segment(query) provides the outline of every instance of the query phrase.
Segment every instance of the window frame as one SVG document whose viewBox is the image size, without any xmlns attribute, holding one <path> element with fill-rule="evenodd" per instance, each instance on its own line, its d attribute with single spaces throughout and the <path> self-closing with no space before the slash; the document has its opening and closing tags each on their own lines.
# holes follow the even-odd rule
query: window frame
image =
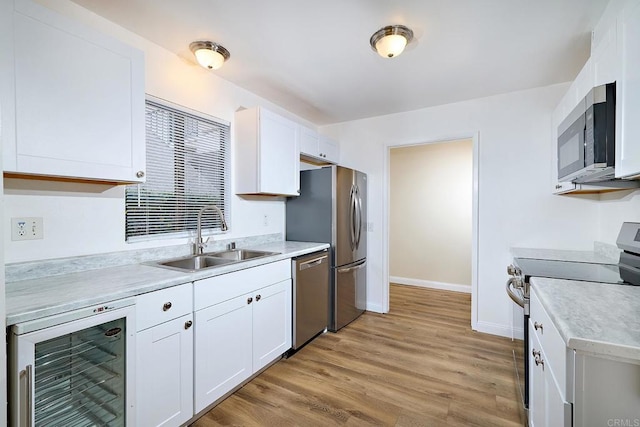
<svg viewBox="0 0 640 427">
<path fill-rule="evenodd" d="M 226 127 L 227 138 L 225 138 L 221 141 L 224 145 L 223 174 L 223 206 L 217 206 L 223 210 L 228 229 L 224 232 L 219 227 L 213 228 L 205 226 L 203 221 L 202 235 L 204 236 L 224 234 L 229 232 L 232 226 L 231 221 L 231 199 L 232 195 L 231 172 L 231 163 L 232 159 L 231 146 L 231 122 L 207 114 L 151 95 L 147 94 L 145 98 L 145 112 L 149 102 L 168 109 L 209 122 L 212 122 L 222 127 Z M 146 184 L 146 179 L 144 183 L 131 184 L 125 187 L 124 201 L 125 213 L 124 235 L 126 243 L 134 243 L 146 241 L 189 238 L 195 235 L 196 227 L 186 229 L 181 231 L 129 236 L 127 234 L 127 191 L 131 190 L 135 191 L 139 191 L 140 187 Z M 145 133 L 145 158 L 147 155 L 147 138 Z M 146 128 L 146 115 L 145 113 L 145 130 Z M 205 215 L 212 214 L 208 211 Z M 150 177 L 147 172 L 147 179 Z M 202 206 L 208 206 L 208 204 Z"/>
</svg>

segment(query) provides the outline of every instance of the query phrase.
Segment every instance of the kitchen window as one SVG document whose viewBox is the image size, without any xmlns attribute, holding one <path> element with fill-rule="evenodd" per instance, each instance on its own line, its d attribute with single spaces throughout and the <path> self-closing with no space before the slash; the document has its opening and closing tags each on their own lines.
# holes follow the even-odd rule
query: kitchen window
<svg viewBox="0 0 640 427">
<path fill-rule="evenodd" d="M 204 206 L 215 205 L 222 210 L 229 224 L 229 210 L 230 182 L 228 177 L 230 150 L 230 123 L 154 98 L 148 97 L 146 103 L 146 183 L 127 186 L 125 192 L 126 216 L 126 240 L 130 241 L 189 236 L 189 231 L 196 229 L 198 210 Z M 221 230 L 221 221 L 217 215 L 203 215 L 202 227 L 207 235 Z"/>
</svg>

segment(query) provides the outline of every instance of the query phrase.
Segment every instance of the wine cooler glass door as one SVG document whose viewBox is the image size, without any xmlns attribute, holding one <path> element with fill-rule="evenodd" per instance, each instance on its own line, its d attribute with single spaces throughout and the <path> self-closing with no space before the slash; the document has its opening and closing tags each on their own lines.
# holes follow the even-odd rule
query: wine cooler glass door
<svg viewBox="0 0 640 427">
<path fill-rule="evenodd" d="M 18 367 L 12 374 L 17 376 L 17 395 L 21 403 L 14 405 L 18 415 L 13 417 L 13 422 L 23 426 L 92 426 L 96 425 L 125 426 L 133 411 L 128 399 L 132 397 L 132 385 L 128 387 L 127 373 L 134 346 L 132 340 L 134 329 L 131 321 L 132 309 L 119 309 L 114 311 L 24 334 L 15 336 Z"/>
</svg>

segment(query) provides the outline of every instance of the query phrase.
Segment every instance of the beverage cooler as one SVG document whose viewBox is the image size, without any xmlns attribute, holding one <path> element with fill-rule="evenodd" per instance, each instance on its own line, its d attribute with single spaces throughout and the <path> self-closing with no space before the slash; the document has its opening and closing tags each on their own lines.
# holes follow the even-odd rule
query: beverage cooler
<svg viewBox="0 0 640 427">
<path fill-rule="evenodd" d="M 109 303 L 15 325 L 10 328 L 9 345 L 9 385 L 10 399 L 9 410 L 11 426 L 85 426 L 104 425 L 115 426 L 134 425 L 134 385 L 133 370 L 135 342 L 134 303 L 132 299 Z"/>
</svg>

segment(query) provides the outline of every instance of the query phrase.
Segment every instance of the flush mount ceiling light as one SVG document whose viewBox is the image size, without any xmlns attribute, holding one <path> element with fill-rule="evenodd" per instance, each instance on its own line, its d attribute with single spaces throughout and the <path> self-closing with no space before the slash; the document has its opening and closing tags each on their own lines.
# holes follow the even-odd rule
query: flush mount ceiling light
<svg viewBox="0 0 640 427">
<path fill-rule="evenodd" d="M 390 58 L 400 55 L 403 51 L 405 47 L 413 38 L 413 31 L 407 27 L 402 25 L 391 25 L 380 29 L 373 34 L 370 39 L 370 44 L 373 50 L 377 52 L 381 57 Z"/>
<path fill-rule="evenodd" d="M 229 51 L 222 46 L 214 42 L 206 41 L 195 41 L 190 44 L 190 49 L 194 54 L 199 64 L 205 68 L 210 69 L 219 69 L 225 61 L 229 59 L 230 55 Z"/>
</svg>

